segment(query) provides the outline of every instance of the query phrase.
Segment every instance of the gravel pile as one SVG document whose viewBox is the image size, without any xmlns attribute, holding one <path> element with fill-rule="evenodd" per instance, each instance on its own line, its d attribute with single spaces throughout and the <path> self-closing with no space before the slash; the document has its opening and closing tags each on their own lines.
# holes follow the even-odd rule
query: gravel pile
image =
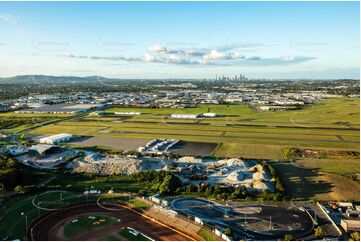
<svg viewBox="0 0 361 242">
<path fill-rule="evenodd" d="M 185 156 L 180 158 L 176 161 L 178 162 L 191 163 L 202 163 L 202 159 L 197 158 L 190 156 Z"/>
<path fill-rule="evenodd" d="M 73 169 L 73 171 L 81 173 L 93 173 L 106 175 L 117 174 L 123 174 L 127 175 L 135 173 L 143 170 L 141 165 L 141 161 L 133 158 L 125 157 L 115 155 L 113 156 L 108 156 L 96 159 L 92 159 L 96 157 L 87 156 L 84 158 L 80 158 L 75 160 L 69 164 L 68 164 L 67 168 Z"/>
</svg>

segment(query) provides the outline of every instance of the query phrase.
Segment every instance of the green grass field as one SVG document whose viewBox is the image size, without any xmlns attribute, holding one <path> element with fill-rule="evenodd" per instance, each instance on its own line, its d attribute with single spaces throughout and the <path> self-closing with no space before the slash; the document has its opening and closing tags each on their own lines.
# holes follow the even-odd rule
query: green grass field
<svg viewBox="0 0 361 242">
<path fill-rule="evenodd" d="M 214 234 L 210 232 L 205 229 L 200 229 L 197 233 L 200 237 L 204 239 L 204 241 L 218 241 L 219 239 Z"/>
<path fill-rule="evenodd" d="M 100 228 L 108 225 L 117 224 L 117 220 L 111 217 L 103 215 L 98 215 L 90 216 L 86 215 L 88 216 L 82 216 L 73 220 L 68 222 L 64 227 L 64 236 L 71 240 L 85 232 L 89 232 L 89 230 Z"/>
</svg>

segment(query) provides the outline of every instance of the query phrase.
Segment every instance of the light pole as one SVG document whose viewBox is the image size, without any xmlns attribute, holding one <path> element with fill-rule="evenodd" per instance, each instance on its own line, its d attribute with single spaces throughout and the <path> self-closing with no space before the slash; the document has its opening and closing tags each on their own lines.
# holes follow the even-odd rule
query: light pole
<svg viewBox="0 0 361 242">
<path fill-rule="evenodd" d="M 38 216 L 40 216 L 40 212 L 39 201 L 37 202 L 38 210 Z"/>
<path fill-rule="evenodd" d="M 25 215 L 23 211 L 21 214 L 21 216 L 25 216 L 25 219 L 26 231 L 28 230 L 28 217 L 26 214 Z"/>
</svg>

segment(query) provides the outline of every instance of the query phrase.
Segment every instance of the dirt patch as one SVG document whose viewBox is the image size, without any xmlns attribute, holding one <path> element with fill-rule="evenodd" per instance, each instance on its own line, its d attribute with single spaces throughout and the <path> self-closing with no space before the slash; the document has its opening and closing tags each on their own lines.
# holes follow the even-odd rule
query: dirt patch
<svg viewBox="0 0 361 242">
<path fill-rule="evenodd" d="M 212 143 L 196 142 L 184 141 L 180 141 L 168 151 L 172 152 L 170 153 L 181 155 L 205 156 L 207 156 L 211 155 L 214 150 L 217 146 L 217 143 Z"/>
<path fill-rule="evenodd" d="M 279 175 L 281 180 L 285 187 L 287 195 L 291 198 L 302 200 L 317 199 L 315 200 L 328 201 L 341 200 L 350 201 L 354 200 L 359 202 L 360 191 L 360 187 L 357 183 L 346 177 L 339 175 L 327 173 L 324 172 L 318 168 L 312 169 L 310 168 L 306 169 L 291 163 L 283 162 L 272 162 L 272 165 L 276 170 Z"/>
<path fill-rule="evenodd" d="M 105 146 L 121 150 L 136 150 L 138 147 L 143 146 L 148 142 L 151 140 L 147 139 L 125 138 L 102 137 L 101 137 L 83 137 L 80 139 L 70 143 L 72 145 L 89 147 L 98 146 Z"/>
</svg>

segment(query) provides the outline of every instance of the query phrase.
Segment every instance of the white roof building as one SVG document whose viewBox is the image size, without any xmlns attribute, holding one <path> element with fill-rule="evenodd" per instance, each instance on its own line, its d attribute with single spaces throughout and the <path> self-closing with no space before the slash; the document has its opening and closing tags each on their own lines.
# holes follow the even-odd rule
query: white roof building
<svg viewBox="0 0 361 242">
<path fill-rule="evenodd" d="M 140 112 L 114 112 L 115 115 L 139 115 L 142 113 Z"/>
<path fill-rule="evenodd" d="M 39 139 L 39 143 L 46 144 L 57 144 L 57 143 L 69 141 L 72 137 L 72 135 L 64 133 L 60 133 L 62 134 L 53 135 L 45 137 Z"/>
<path fill-rule="evenodd" d="M 203 113 L 203 116 L 206 117 L 215 117 L 218 115 L 215 113 Z"/>
<path fill-rule="evenodd" d="M 199 117 L 199 114 L 171 114 L 171 118 L 175 118 L 186 119 L 195 119 Z"/>
</svg>

